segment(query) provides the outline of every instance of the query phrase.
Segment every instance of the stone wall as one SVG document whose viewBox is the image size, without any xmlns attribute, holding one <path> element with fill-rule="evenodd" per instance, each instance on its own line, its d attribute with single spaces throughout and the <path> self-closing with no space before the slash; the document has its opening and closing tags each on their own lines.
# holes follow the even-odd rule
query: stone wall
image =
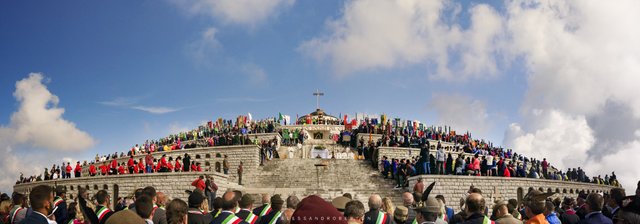
<svg viewBox="0 0 640 224">
<path fill-rule="evenodd" d="M 610 186 L 585 183 L 523 178 L 486 177 L 468 176 L 436 175 L 422 175 L 409 178 L 409 186 L 413 187 L 421 177 L 426 187 L 435 180 L 436 184 L 431 194 L 433 196 L 440 194 L 445 197 L 447 206 L 459 211 L 459 199 L 465 197 L 465 194 L 471 186 L 481 189 L 486 200 L 488 208 L 491 208 L 495 200 L 521 199 L 527 194 L 530 189 L 536 189 L 545 192 L 551 192 L 556 193 L 553 198 L 558 197 L 562 198 L 566 196 L 577 197 L 579 191 L 589 192 L 608 192 L 615 187 Z"/>
<path fill-rule="evenodd" d="M 260 150 L 258 146 L 254 145 L 236 145 L 232 146 L 220 146 L 200 148 L 189 149 L 160 152 L 151 153 L 153 157 L 159 160 L 163 154 L 166 154 L 167 160 L 170 156 L 175 159 L 179 156 L 184 157 L 185 152 L 191 156 L 192 161 L 200 162 L 202 167 L 203 171 L 208 171 L 217 172 L 216 168 L 218 163 L 220 167 L 220 172 L 222 172 L 222 163 L 225 155 L 227 155 L 230 167 L 229 173 L 230 179 L 235 180 L 237 173 L 237 168 L 240 162 L 243 161 L 244 170 L 255 170 L 259 166 L 260 160 Z M 117 158 L 118 163 L 127 162 L 129 157 Z M 88 176 L 88 165 L 83 168 L 82 176 Z M 145 155 L 138 155 L 133 157 L 136 161 L 141 158 L 144 160 Z M 266 136 L 265 134 L 264 138 L 274 138 L 273 134 Z M 108 160 L 107 164 L 112 160 Z"/>
<path fill-rule="evenodd" d="M 32 188 L 39 185 L 62 186 L 67 189 L 67 199 L 72 200 L 76 198 L 78 193 L 78 187 L 88 188 L 91 195 L 95 194 L 99 190 L 107 190 L 112 198 L 112 204 L 119 197 L 126 197 L 132 195 L 135 189 L 150 186 L 155 187 L 158 192 L 162 192 L 173 198 L 180 198 L 186 201 L 188 197 L 184 190 L 192 190 L 195 188 L 190 184 L 201 175 L 209 174 L 213 176 L 216 183 L 219 187 L 219 192 L 223 192 L 229 189 L 239 189 L 238 185 L 233 182 L 228 181 L 228 176 L 217 172 L 180 172 L 176 173 L 161 173 L 124 175 L 106 176 L 86 177 L 44 181 L 14 185 L 14 192 L 19 192 L 28 195 Z"/>
</svg>

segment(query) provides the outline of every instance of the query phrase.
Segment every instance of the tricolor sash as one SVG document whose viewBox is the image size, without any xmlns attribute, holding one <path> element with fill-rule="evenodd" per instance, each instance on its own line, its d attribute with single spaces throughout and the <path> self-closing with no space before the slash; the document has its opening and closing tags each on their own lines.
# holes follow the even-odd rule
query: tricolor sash
<svg viewBox="0 0 640 224">
<path fill-rule="evenodd" d="M 376 220 L 376 224 L 382 224 L 386 223 L 386 221 L 388 218 L 387 214 L 383 212 L 380 212 L 379 210 L 378 216 Z"/>
<path fill-rule="evenodd" d="M 261 217 L 265 215 L 271 211 L 271 206 L 268 204 L 266 204 L 264 208 L 262 210 L 259 215 Z"/>
<path fill-rule="evenodd" d="M 230 214 L 222 221 L 222 224 L 237 224 L 241 222 L 242 220 L 237 217 L 232 213 L 228 213 Z"/>
<path fill-rule="evenodd" d="M 258 217 L 259 216 L 254 215 L 253 213 L 249 211 L 249 215 L 246 217 L 244 221 L 248 222 L 249 224 L 253 224 L 257 221 Z"/>
<path fill-rule="evenodd" d="M 281 215 L 281 211 L 278 211 L 275 215 L 269 222 L 268 224 L 275 224 L 280 217 Z"/>
<path fill-rule="evenodd" d="M 11 224 L 14 224 L 15 222 L 15 217 L 18 213 L 20 211 L 25 208 L 19 207 L 15 209 L 14 209 L 11 214 L 11 220 L 10 218 Z"/>
<path fill-rule="evenodd" d="M 484 224 L 494 224 L 495 222 L 491 220 L 486 216 L 484 216 L 483 223 Z"/>
<path fill-rule="evenodd" d="M 110 212 L 110 208 L 109 210 L 106 206 L 102 206 L 104 207 L 100 208 L 96 214 L 96 217 L 97 215 L 99 221 L 101 221 L 108 212 Z"/>
<path fill-rule="evenodd" d="M 54 205 L 57 206 L 61 203 L 65 201 L 60 197 L 59 198 L 58 196 L 54 198 Z"/>
</svg>

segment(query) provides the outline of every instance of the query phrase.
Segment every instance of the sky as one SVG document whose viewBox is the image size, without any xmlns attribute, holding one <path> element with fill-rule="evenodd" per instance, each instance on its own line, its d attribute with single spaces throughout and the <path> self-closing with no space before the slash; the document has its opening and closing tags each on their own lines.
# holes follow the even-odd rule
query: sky
<svg viewBox="0 0 640 224">
<path fill-rule="evenodd" d="M 556 168 L 583 167 L 590 176 L 610 174 L 614 170 L 626 189 L 634 191 L 640 172 L 633 164 L 640 160 L 640 100 L 637 96 L 640 79 L 640 2 L 633 0 L 600 1 L 538 0 L 515 1 L 387 0 L 306 1 L 302 0 L 143 0 L 94 2 L 80 1 L 51 2 L 29 1 L 0 1 L 0 145 L 0 191 L 7 192 L 20 174 L 33 175 L 64 161 L 91 160 L 95 155 L 126 151 L 135 144 L 192 128 L 206 121 L 222 117 L 228 119 L 250 113 L 256 118 L 272 117 L 280 113 L 293 117 L 314 111 L 316 100 L 312 93 L 318 89 L 326 94 L 320 99 L 320 107 L 332 115 L 363 113 L 418 120 L 429 125 L 448 125 L 459 131 L 471 131 L 474 136 L 537 158 L 547 158 Z"/>
</svg>

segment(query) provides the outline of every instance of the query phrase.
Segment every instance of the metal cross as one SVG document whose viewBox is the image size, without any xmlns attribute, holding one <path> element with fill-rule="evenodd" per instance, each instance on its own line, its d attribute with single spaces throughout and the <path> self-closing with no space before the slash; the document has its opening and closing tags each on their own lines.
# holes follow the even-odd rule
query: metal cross
<svg viewBox="0 0 640 224">
<path fill-rule="evenodd" d="M 320 92 L 319 92 L 318 88 L 317 90 L 314 94 L 313 92 L 314 97 L 315 95 L 317 99 L 317 109 L 321 109 L 319 107 L 319 98 L 320 96 L 324 96 L 324 93 Z"/>
</svg>

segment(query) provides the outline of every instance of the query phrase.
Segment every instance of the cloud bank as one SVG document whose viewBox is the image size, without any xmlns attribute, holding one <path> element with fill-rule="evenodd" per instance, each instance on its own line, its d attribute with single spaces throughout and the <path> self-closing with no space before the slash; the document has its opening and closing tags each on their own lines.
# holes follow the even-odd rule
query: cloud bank
<svg viewBox="0 0 640 224">
<path fill-rule="evenodd" d="M 499 7 L 483 4 L 471 4 L 466 8 L 454 1 L 444 0 L 429 1 L 409 0 L 346 1 L 340 15 L 327 21 L 325 32 L 300 44 L 298 51 L 328 65 L 340 76 L 359 75 L 369 70 L 394 69 L 417 65 L 428 65 L 425 74 L 433 80 L 462 81 L 502 78 L 509 75 L 523 75 L 528 85 L 520 109 L 520 120 L 507 127 L 504 145 L 537 157 L 546 157 L 556 166 L 562 168 L 582 166 L 591 176 L 607 174 L 614 169 L 627 188 L 634 188 L 640 173 L 632 161 L 640 161 L 640 100 L 637 89 L 640 77 L 640 30 L 636 24 L 640 19 L 640 2 L 632 0 L 603 1 L 538 0 L 506 1 Z M 514 64 L 524 64 L 524 74 L 504 74 Z M 446 102 L 438 105 L 445 111 L 453 107 Z M 469 20 L 467 25 L 462 19 L 463 12 L 467 12 Z M 443 113 L 443 120 L 456 120 Z M 464 111 L 470 108 L 458 108 Z"/>
<path fill-rule="evenodd" d="M 58 107 L 59 98 L 48 90 L 43 82 L 44 76 L 39 73 L 31 73 L 25 78 L 16 82 L 14 96 L 19 104 L 18 109 L 11 115 L 10 124 L 0 126 L 0 154 L 4 155 L 0 158 L 0 170 L 3 170 L 0 180 L 0 189 L 4 192 L 9 191 L 22 170 L 26 176 L 42 172 L 44 167 L 57 162 L 50 159 L 59 157 L 59 153 L 77 152 L 94 146 L 96 142 L 89 134 L 77 128 L 74 123 L 63 118 L 64 108 Z M 28 167 L 23 167 L 27 158 L 29 163 Z M 42 149 L 38 151 L 29 150 L 32 148 Z"/>
</svg>

